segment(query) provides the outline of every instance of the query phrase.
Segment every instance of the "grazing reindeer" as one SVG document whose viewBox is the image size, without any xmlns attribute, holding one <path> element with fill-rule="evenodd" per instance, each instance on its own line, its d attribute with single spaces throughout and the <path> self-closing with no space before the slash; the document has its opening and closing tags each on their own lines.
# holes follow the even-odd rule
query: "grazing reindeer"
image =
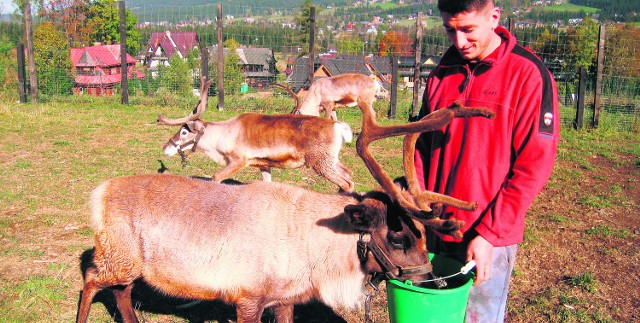
<svg viewBox="0 0 640 323">
<path fill-rule="evenodd" d="M 319 116 L 321 111 L 325 111 L 325 117 L 337 120 L 337 115 L 335 109 L 336 105 L 352 107 L 358 105 L 358 101 L 367 101 L 372 103 L 384 90 L 378 81 L 372 77 L 361 74 L 343 74 L 331 77 L 320 78 L 314 81 L 304 99 L 300 102 L 299 97 L 289 88 L 280 84 L 276 84 L 276 87 L 280 88 L 291 94 L 294 98 L 296 106 L 292 113 L 297 114 Z"/>
<path fill-rule="evenodd" d="M 286 114 L 280 115 L 267 115 L 252 113 L 242 114 L 226 121 L 218 122 L 206 122 L 200 119 L 207 106 L 207 90 L 211 83 L 203 79 L 200 100 L 195 110 L 187 117 L 176 119 L 168 119 L 162 115 L 158 115 L 158 123 L 164 125 L 180 125 L 180 129 L 163 147 L 164 153 L 170 156 L 180 154 L 184 160 L 189 150 L 193 152 L 200 150 L 217 163 L 226 166 L 212 177 L 215 182 L 219 182 L 234 175 L 242 168 L 250 166 L 260 168 L 264 181 L 271 181 L 271 168 L 295 168 L 307 166 L 337 185 L 346 192 L 353 192 L 352 172 L 339 162 L 339 152 L 344 142 L 352 142 L 352 131 L 348 124 L 318 117 Z"/>
<path fill-rule="evenodd" d="M 365 285 L 384 279 L 420 281 L 430 276 L 431 268 L 425 243 L 427 228 L 458 236 L 464 223 L 454 219 L 442 219 L 427 204 L 437 202 L 469 210 L 476 209 L 476 204 L 417 189 L 414 174 L 407 174 L 411 187 L 408 192 L 395 185 L 369 152 L 368 146 L 372 141 L 386 137 L 438 129 L 456 117 L 493 116 L 487 109 L 455 106 L 435 112 L 412 124 L 385 127 L 377 125 L 367 102 L 359 106 L 365 111 L 362 133 L 358 141 L 358 153 L 384 190 L 361 194 L 324 194 L 280 183 L 256 182 L 246 185 L 228 185 L 169 175 L 157 174 L 115 178 L 100 184 L 91 194 L 91 220 L 95 234 L 94 265 L 86 270 L 77 321 L 86 323 L 93 298 L 102 289 L 113 286 L 118 308 L 125 322 L 138 322 L 131 298 L 134 281 L 141 278 L 162 292 L 177 297 L 200 299 L 219 299 L 236 306 L 238 323 L 258 323 L 265 307 L 273 307 L 277 322 L 293 322 L 293 305 L 317 299 L 332 307 L 351 307 L 361 304 L 365 297 Z M 416 136 L 409 135 L 405 141 L 405 160 L 411 159 Z M 404 170 L 415 171 L 406 161 Z"/>
</svg>

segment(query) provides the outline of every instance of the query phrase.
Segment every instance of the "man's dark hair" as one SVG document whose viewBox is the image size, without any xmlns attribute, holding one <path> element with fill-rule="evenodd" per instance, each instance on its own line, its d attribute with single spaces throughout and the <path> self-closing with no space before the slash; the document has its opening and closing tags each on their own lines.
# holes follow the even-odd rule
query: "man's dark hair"
<svg viewBox="0 0 640 323">
<path fill-rule="evenodd" d="M 478 11 L 484 8 L 487 4 L 492 4 L 495 2 L 492 0 L 438 0 L 437 6 L 440 12 L 445 12 L 454 15 L 463 12 L 467 12 Z"/>
</svg>

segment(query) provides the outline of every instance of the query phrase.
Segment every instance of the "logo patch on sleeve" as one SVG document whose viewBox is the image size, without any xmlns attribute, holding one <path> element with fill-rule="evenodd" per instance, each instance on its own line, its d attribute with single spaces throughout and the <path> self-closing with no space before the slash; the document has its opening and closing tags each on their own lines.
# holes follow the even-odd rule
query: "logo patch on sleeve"
<svg viewBox="0 0 640 323">
<path fill-rule="evenodd" d="M 546 112 L 543 117 L 543 121 L 546 126 L 551 126 L 553 123 L 553 114 L 549 112 Z"/>
</svg>

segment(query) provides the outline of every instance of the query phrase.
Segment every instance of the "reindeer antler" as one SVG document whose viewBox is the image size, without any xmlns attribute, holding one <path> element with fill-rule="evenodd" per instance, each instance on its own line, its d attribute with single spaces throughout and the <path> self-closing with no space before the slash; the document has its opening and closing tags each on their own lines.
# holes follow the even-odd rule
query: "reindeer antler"
<svg viewBox="0 0 640 323">
<path fill-rule="evenodd" d="M 176 125 L 182 125 L 189 121 L 197 120 L 205 111 L 207 106 L 208 92 L 209 88 L 213 81 L 213 80 L 206 81 L 206 79 L 203 75 L 201 78 L 200 92 L 200 96 L 198 104 L 191 113 L 191 114 L 185 117 L 176 119 L 167 119 L 164 115 L 160 114 L 158 116 L 158 124 L 171 126 Z"/>
<path fill-rule="evenodd" d="M 294 109 L 290 112 L 290 114 L 294 114 L 297 112 L 299 112 L 299 110 L 298 110 L 300 106 L 299 103 L 299 98 L 293 91 L 290 87 L 277 83 L 273 83 L 274 87 L 279 88 L 291 94 L 294 99 L 295 105 Z"/>
<path fill-rule="evenodd" d="M 414 153 L 416 141 L 420 134 L 438 129 L 449 123 L 453 118 L 462 117 L 482 116 L 491 119 L 496 115 L 490 110 L 483 108 L 464 107 L 457 101 L 447 108 L 438 110 L 427 115 L 417 122 L 392 126 L 380 126 L 375 119 L 375 113 L 370 102 L 360 101 L 358 104 L 363 114 L 363 123 L 361 132 L 356 144 L 357 151 L 372 175 L 392 199 L 396 200 L 413 217 L 427 225 L 449 233 L 457 237 L 461 236 L 459 229 L 462 225 L 461 221 L 446 221 L 438 218 L 436 212 L 431 212 L 430 203 L 441 203 L 465 210 L 474 210 L 478 207 L 476 203 L 463 201 L 444 195 L 429 191 L 421 191 L 417 180 L 414 163 Z M 405 135 L 403 147 L 404 152 L 403 159 L 405 174 L 408 185 L 408 192 L 404 193 L 395 185 L 391 179 L 382 169 L 369 150 L 370 143 L 376 140 L 399 135 Z"/>
</svg>

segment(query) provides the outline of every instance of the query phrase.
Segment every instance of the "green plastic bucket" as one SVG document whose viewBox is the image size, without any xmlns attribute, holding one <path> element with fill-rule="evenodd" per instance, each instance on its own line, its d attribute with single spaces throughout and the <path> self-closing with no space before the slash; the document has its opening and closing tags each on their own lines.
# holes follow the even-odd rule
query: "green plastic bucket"
<svg viewBox="0 0 640 323">
<path fill-rule="evenodd" d="M 424 287 L 413 285 L 411 281 L 402 282 L 397 280 L 389 280 L 386 284 L 390 323 L 444 322 L 449 323 L 464 322 L 469 290 L 473 282 L 473 274 L 467 272 L 466 276 L 461 274 L 445 280 L 448 286 L 442 289 Z M 434 274 L 439 277 L 443 277 L 458 273 L 464 265 L 453 259 L 430 253 L 429 258 L 432 264 Z"/>
</svg>

